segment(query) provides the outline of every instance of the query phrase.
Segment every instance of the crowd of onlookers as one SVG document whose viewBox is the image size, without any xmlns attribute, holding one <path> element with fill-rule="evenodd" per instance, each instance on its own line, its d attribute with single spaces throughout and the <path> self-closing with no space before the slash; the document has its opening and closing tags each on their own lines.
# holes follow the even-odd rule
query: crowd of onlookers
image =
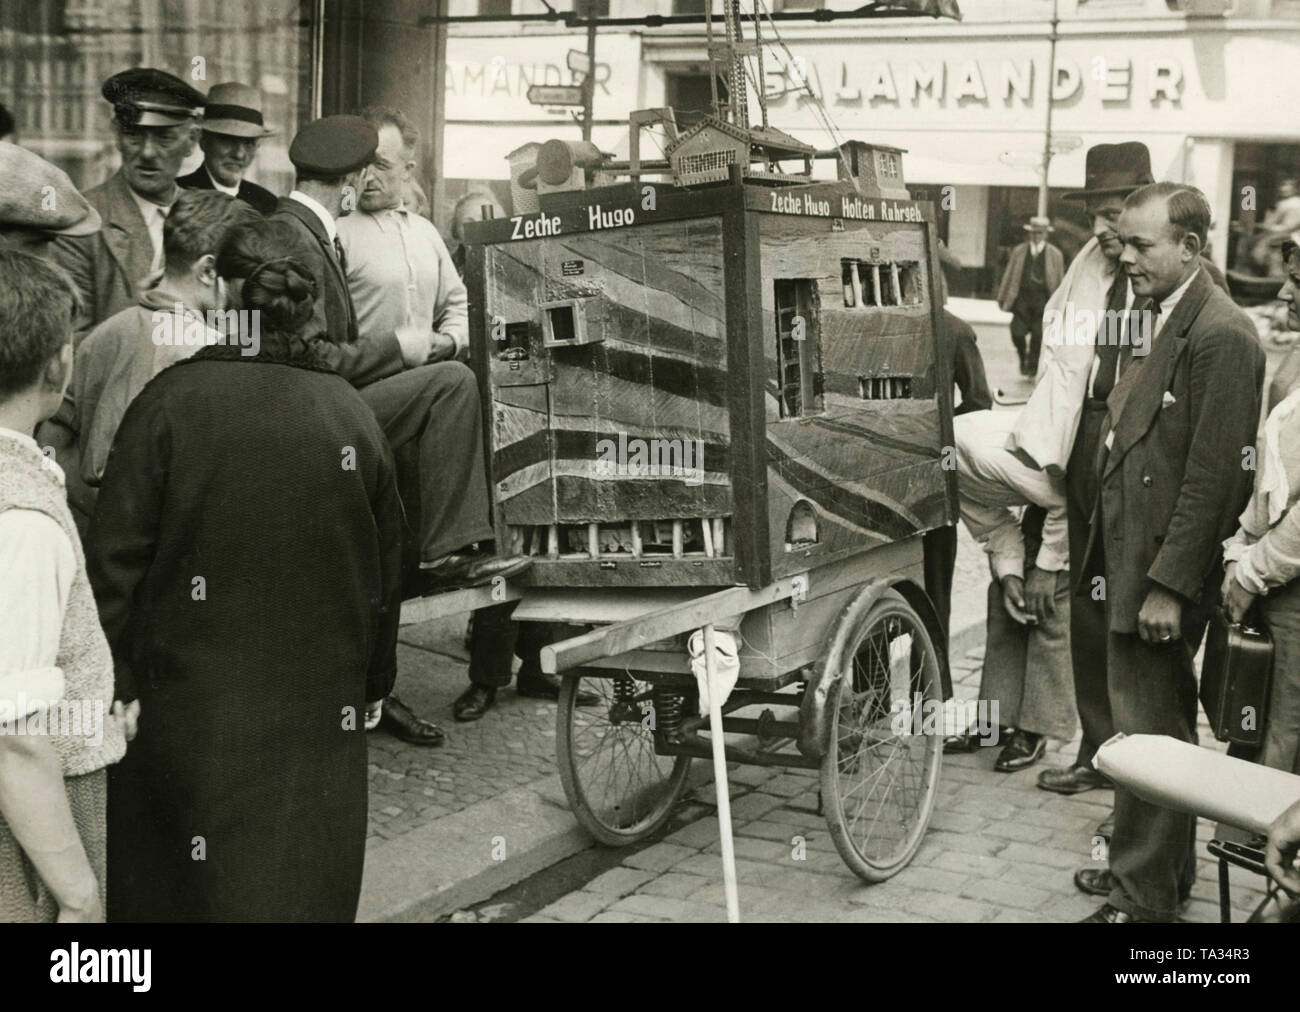
<svg viewBox="0 0 1300 1012">
<path fill-rule="evenodd" d="M 1093 764 L 1099 747 L 1117 733 L 1164 735 L 1195 743 L 1198 708 L 1195 657 L 1211 618 L 1267 624 L 1274 646 L 1271 692 L 1265 710 L 1262 746 L 1232 753 L 1300 775 L 1300 510 L 1300 390 L 1292 361 L 1284 362 L 1264 401 L 1265 356 L 1248 318 L 1230 299 L 1223 276 L 1205 256 L 1211 209 L 1200 191 L 1187 184 L 1153 182 L 1147 146 L 1137 141 L 1096 146 L 1088 151 L 1085 187 L 1065 197 L 1083 202 L 1094 235 L 1067 267 L 1049 240 L 1050 220 L 1036 217 L 1025 226 L 1029 238 L 1013 250 L 998 293 L 999 306 L 1009 312 L 1022 372 L 1036 381 L 1023 410 L 962 413 L 954 421 L 959 498 L 964 522 L 988 553 L 992 574 L 980 700 L 996 706 L 1007 737 L 994 765 L 1000 773 L 1025 769 L 1043 758 L 1049 737 L 1068 742 L 1081 725 L 1080 751 L 1068 767 L 1042 770 L 1037 786 L 1067 795 L 1115 787 L 1115 810 L 1093 833 L 1109 842 L 1107 859 L 1075 872 L 1077 888 L 1107 900 L 1088 921 L 1173 920 L 1188 899 L 1195 876 L 1195 821 L 1112 783 Z M 1282 246 L 1289 277 L 1279 294 L 1299 330 L 1300 253 L 1293 238 Z M 960 732 L 945 742 L 949 751 L 969 751 L 991 742 Z"/>
<path fill-rule="evenodd" d="M 446 734 L 395 698 L 397 621 L 402 597 L 513 575 L 529 560 L 494 550 L 478 388 L 470 368 L 463 249 L 449 253 L 412 178 L 419 136 L 401 111 L 377 107 L 307 123 L 291 141 L 295 189 L 279 198 L 243 177 L 268 127 L 255 88 L 217 84 L 206 96 L 163 71 L 135 68 L 104 82 L 122 167 L 83 196 L 59 169 L 19 146 L 0 140 L 0 719 L 0 920 L 348 920 L 356 914 L 366 833 L 366 730 L 381 725 L 413 744 L 439 746 Z M 1260 613 L 1276 645 L 1262 763 L 1300 775 L 1300 385 L 1287 365 L 1269 392 L 1259 436 L 1265 355 L 1204 253 L 1210 207 L 1193 186 L 1153 182 L 1145 146 L 1135 142 L 1090 150 L 1083 200 L 1095 235 L 1067 268 L 1036 218 L 1001 287 L 1024 372 L 1038 380 L 1023 412 L 993 412 L 971 328 L 945 313 L 963 403 L 955 423 L 962 517 L 988 551 L 993 572 L 982 698 L 998 702 L 1007 732 L 996 768 L 1009 773 L 1039 761 L 1049 739 L 1084 735 L 1074 764 L 1040 774 L 1039 786 L 1068 795 L 1111 786 L 1092 762 L 1099 745 L 1120 731 L 1196 740 L 1196 652 L 1212 612 Z M 1075 883 L 1107 901 L 1090 921 L 1174 920 L 1195 876 L 1194 821 L 1117 786 L 1108 865 L 1081 869 Z M 482 718 L 520 657 L 519 694 L 555 699 L 559 683 L 537 663 L 546 627 L 519 636 L 508 604 L 481 611 L 470 633 L 470 684 L 453 708 L 458 721 Z M 946 621 L 956 532 L 926 534 L 927 583 Z M 1293 888 L 1300 816 L 1294 809 L 1278 822 L 1267 854 L 1271 873 Z M 1107 322 L 1079 343 L 1052 337 L 1053 313 L 1067 306 Z M 1285 299 L 1299 331 L 1300 251 L 1287 242 Z M 456 205 L 454 238 L 492 196 L 475 192 Z M 954 735 L 947 748 L 978 748 L 972 735 Z M 197 143 L 204 164 L 179 175 Z"/>
<path fill-rule="evenodd" d="M 121 168 L 83 196 L 58 168 L 16 144 L 0 142 L 0 598 L 0 698 L 17 733 L 0 736 L 0 920 L 83 919 L 121 919 L 351 919 L 359 892 L 366 823 L 365 731 L 380 726 L 409 742 L 437 747 L 446 735 L 392 695 L 401 598 L 518 574 L 529 560 L 494 551 L 477 384 L 469 367 L 466 288 L 413 177 L 418 134 L 400 111 L 378 107 L 308 123 L 291 141 L 295 189 L 281 198 L 243 178 L 268 127 L 257 90 L 237 83 L 215 85 L 206 96 L 166 72 L 137 67 L 104 82 Z M 510 680 L 514 628 L 505 609 L 484 624 L 459 719 L 476 719 L 493 703 L 491 687 Z M 559 684 L 525 659 L 520 693 L 555 698 Z M 481 192 L 459 203 L 455 232 L 493 198 Z M 179 174 L 197 144 L 205 158 L 194 172 Z"/>
</svg>

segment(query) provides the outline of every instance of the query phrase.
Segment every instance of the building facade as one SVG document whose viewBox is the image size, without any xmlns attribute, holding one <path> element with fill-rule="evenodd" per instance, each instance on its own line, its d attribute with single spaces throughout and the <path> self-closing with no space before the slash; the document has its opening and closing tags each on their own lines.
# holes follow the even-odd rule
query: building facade
<svg viewBox="0 0 1300 1012">
<path fill-rule="evenodd" d="M 1300 171 L 1300 125 L 1289 111 L 1290 69 L 1300 64 L 1300 0 L 964 0 L 962 23 L 926 18 L 764 22 L 765 90 L 770 124 L 822 149 L 852 138 L 904 148 L 903 170 L 910 189 L 940 207 L 940 231 L 962 265 L 954 293 L 988 297 L 1024 222 L 1035 210 L 1050 91 L 1054 144 L 1049 176 L 1054 239 L 1070 255 L 1087 236 L 1080 207 L 1059 197 L 1083 184 L 1085 151 L 1093 144 L 1141 138 L 1148 144 L 1156 177 L 1191 182 L 1205 191 L 1214 209 L 1213 257 L 1231 267 L 1256 217 L 1268 212 L 1282 180 Z M 421 173 L 440 225 L 446 224 L 452 201 L 471 186 L 487 184 L 508 201 L 509 154 L 530 142 L 579 137 L 580 109 L 529 102 L 530 86 L 577 84 L 588 41 L 582 29 L 538 18 L 548 6 L 534 0 L 0 0 L 0 101 L 15 113 L 19 141 L 59 164 L 83 187 L 97 184 L 117 167 L 106 103 L 98 96 L 101 80 L 126 66 L 156 65 L 205 88 L 232 78 L 260 87 L 275 135 L 264 142 L 249 177 L 283 194 L 293 182 L 286 147 L 297 127 L 311 117 L 380 101 L 403 109 L 422 129 Z M 709 109 L 712 99 L 704 26 L 665 24 L 602 27 L 595 43 L 592 139 L 605 151 L 627 156 L 627 115 L 634 109 L 670 106 L 683 127 Z M 702 13 L 708 0 L 577 0 L 581 10 L 616 19 Z M 761 0 L 771 11 L 859 7 L 857 0 Z M 438 25 L 437 15 L 515 19 Z M 653 158 L 665 138 L 648 132 L 641 146 Z M 575 0 L 551 0 L 550 8 L 572 12 Z M 1053 58 L 1052 10 L 1059 17 Z"/>
<path fill-rule="evenodd" d="M 1150 147 L 1155 178 L 1191 182 L 1206 192 L 1215 211 L 1211 253 L 1222 266 L 1234 263 L 1239 236 L 1271 207 L 1279 182 L 1300 170 L 1300 123 L 1286 114 L 1289 68 L 1300 64 L 1300 0 L 1059 0 L 1054 67 L 1051 46 L 1053 0 L 965 0 L 962 23 L 924 18 L 765 23 L 767 102 L 771 125 L 822 148 L 852 138 L 905 148 L 904 171 L 908 186 L 941 207 L 940 231 L 963 266 L 956 294 L 990 296 L 1009 249 L 1024 237 L 1020 226 L 1035 212 L 1050 90 L 1055 153 L 1051 161 L 1049 211 L 1058 229 L 1053 239 L 1070 255 L 1088 236 L 1080 206 L 1059 196 L 1083 184 L 1085 150 L 1094 144 L 1139 139 Z M 573 111 L 532 105 L 526 95 L 530 84 L 566 84 L 579 79 L 567 66 L 568 51 L 585 49 L 583 33 L 542 24 L 453 26 L 446 50 L 447 120 L 443 167 L 449 179 L 500 179 L 509 174 L 503 155 L 527 141 L 578 135 Z M 593 140 L 603 149 L 625 157 L 627 110 L 667 105 L 687 124 L 709 107 L 711 96 L 703 26 L 603 29 L 597 41 Z M 609 0 L 610 17 L 702 12 L 705 0 Z M 450 0 L 450 14 L 532 12 L 530 0 Z M 768 2 L 769 8 L 856 7 L 854 3 Z"/>
</svg>

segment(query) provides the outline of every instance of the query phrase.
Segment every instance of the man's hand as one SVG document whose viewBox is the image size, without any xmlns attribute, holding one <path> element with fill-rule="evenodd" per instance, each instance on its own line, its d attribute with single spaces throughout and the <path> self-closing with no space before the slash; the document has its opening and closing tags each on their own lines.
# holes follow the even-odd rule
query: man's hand
<svg viewBox="0 0 1300 1012">
<path fill-rule="evenodd" d="M 138 699 L 128 703 L 124 703 L 119 699 L 112 704 L 111 714 L 118 719 L 123 729 L 125 738 L 128 743 L 134 740 L 138 732 L 138 722 L 141 710 L 141 706 Z"/>
<path fill-rule="evenodd" d="M 441 333 L 433 332 L 431 336 L 431 348 L 428 362 L 432 363 L 450 360 L 455 356 L 457 348 L 454 339 Z"/>
<path fill-rule="evenodd" d="M 1224 611 L 1231 623 L 1240 623 L 1253 603 L 1257 595 L 1247 589 L 1236 579 L 1238 564 L 1230 561 L 1226 569 L 1224 581 L 1221 588 L 1222 603 Z"/>
<path fill-rule="evenodd" d="M 395 335 L 400 345 L 403 362 L 406 368 L 413 368 L 424 364 L 429 360 L 432 342 L 432 333 L 413 326 L 408 326 L 396 329 Z"/>
<path fill-rule="evenodd" d="M 1297 802 L 1280 815 L 1269 828 L 1265 862 L 1269 875 L 1291 895 L 1300 895 L 1300 871 L 1295 866 L 1300 843 L 1300 802 Z"/>
<path fill-rule="evenodd" d="M 98 884 L 92 874 L 82 891 L 83 898 L 75 902 L 60 902 L 57 923 L 104 923 L 105 916 L 100 899 Z"/>
<path fill-rule="evenodd" d="M 1055 598 L 1057 583 L 1057 573 L 1053 571 L 1045 571 L 1035 567 L 1029 572 L 1024 585 L 1024 608 L 1040 622 L 1055 614 Z"/>
<path fill-rule="evenodd" d="M 1138 633 L 1143 640 L 1149 643 L 1167 643 L 1180 638 L 1182 606 L 1181 600 L 1176 594 L 1157 584 L 1151 588 L 1140 610 L 1138 617 Z"/>
<path fill-rule="evenodd" d="M 1024 583 L 1019 576 L 1009 575 L 1002 578 L 1000 582 L 1005 611 L 1019 624 L 1037 624 L 1037 617 L 1029 612 L 1026 605 Z"/>
</svg>

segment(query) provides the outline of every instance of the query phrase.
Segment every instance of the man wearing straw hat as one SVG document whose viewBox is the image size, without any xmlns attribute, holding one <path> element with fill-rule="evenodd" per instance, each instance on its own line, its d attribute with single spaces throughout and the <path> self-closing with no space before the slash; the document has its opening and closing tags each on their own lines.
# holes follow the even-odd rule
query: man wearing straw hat
<svg viewBox="0 0 1300 1012">
<path fill-rule="evenodd" d="M 268 190 L 243 177 L 255 157 L 261 139 L 276 132 L 264 125 L 260 91 L 250 86 L 233 82 L 215 84 L 209 91 L 199 142 L 205 157 L 204 162 L 193 172 L 177 179 L 177 184 L 188 189 L 214 189 L 243 200 L 264 215 L 275 211 L 278 198 Z"/>
<path fill-rule="evenodd" d="M 1047 236 L 1053 229 L 1049 219 L 1035 216 L 1023 227 L 1029 233 L 1028 238 L 1013 249 L 998 291 L 997 302 L 1002 311 L 1012 312 L 1011 335 L 1019 355 L 1021 375 L 1032 376 L 1036 375 L 1043 334 L 1043 312 L 1048 299 L 1059 285 L 1064 275 L 1064 257 L 1060 250 L 1047 241 Z"/>
</svg>

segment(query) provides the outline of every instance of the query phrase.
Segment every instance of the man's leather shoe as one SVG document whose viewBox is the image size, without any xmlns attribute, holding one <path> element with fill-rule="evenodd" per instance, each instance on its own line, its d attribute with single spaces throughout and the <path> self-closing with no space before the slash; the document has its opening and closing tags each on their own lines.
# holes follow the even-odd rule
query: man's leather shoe
<svg viewBox="0 0 1300 1012">
<path fill-rule="evenodd" d="M 460 722 L 468 722 L 480 719 L 495 703 L 496 692 L 494 688 L 473 684 L 459 697 L 453 702 L 453 714 L 455 719 Z"/>
<path fill-rule="evenodd" d="M 1047 744 L 1046 736 L 1017 729 L 1001 752 L 995 764 L 995 770 L 999 772 L 1014 772 L 1032 765 L 1041 759 L 1045 753 Z"/>
<path fill-rule="evenodd" d="M 944 754 L 952 754 L 971 753 L 979 750 L 981 738 L 978 734 L 968 732 L 963 734 L 949 735 L 944 738 L 943 750 Z"/>
<path fill-rule="evenodd" d="M 1087 894 L 1097 896 L 1109 896 L 1116 883 L 1113 873 L 1108 867 L 1084 867 L 1075 872 L 1073 879 L 1074 883 L 1079 890 Z M 1185 895 L 1180 894 L 1179 900 L 1180 906 L 1186 904 L 1189 900 L 1191 894 Z"/>
<path fill-rule="evenodd" d="M 1096 911 L 1087 917 L 1082 919 L 1079 923 L 1142 923 L 1141 919 L 1118 909 L 1107 902 Z"/>
<path fill-rule="evenodd" d="M 1115 823 L 1115 816 L 1113 810 L 1096 828 L 1095 835 L 1104 838 L 1108 843 L 1113 835 Z"/>
<path fill-rule="evenodd" d="M 1038 774 L 1037 786 L 1042 789 L 1068 795 L 1072 795 L 1099 788 L 1110 788 L 1114 785 L 1109 779 L 1089 765 L 1076 765 L 1065 768 L 1045 769 Z"/>
<path fill-rule="evenodd" d="M 420 588 L 422 595 L 444 590 L 477 586 L 488 583 L 496 577 L 506 578 L 519 574 L 531 566 L 533 560 L 531 556 L 497 556 L 483 551 L 466 551 L 453 553 L 420 564 Z"/>
<path fill-rule="evenodd" d="M 1086 894 L 1097 896 L 1109 896 L 1115 884 L 1114 876 L 1108 867 L 1097 868 L 1085 867 L 1075 872 L 1073 879 L 1076 887 Z"/>
<path fill-rule="evenodd" d="M 516 680 L 516 691 L 519 696 L 527 698 L 545 699 L 553 701 L 558 700 L 562 683 L 559 676 L 525 668 L 521 668 Z M 594 693 L 580 690 L 577 695 L 576 704 L 581 707 L 596 706 L 600 701 L 600 697 Z"/>
<path fill-rule="evenodd" d="M 435 747 L 443 745 L 445 740 L 445 734 L 437 724 L 420 718 L 394 695 L 390 695 L 384 702 L 379 726 L 401 740 L 416 745 Z"/>
</svg>

